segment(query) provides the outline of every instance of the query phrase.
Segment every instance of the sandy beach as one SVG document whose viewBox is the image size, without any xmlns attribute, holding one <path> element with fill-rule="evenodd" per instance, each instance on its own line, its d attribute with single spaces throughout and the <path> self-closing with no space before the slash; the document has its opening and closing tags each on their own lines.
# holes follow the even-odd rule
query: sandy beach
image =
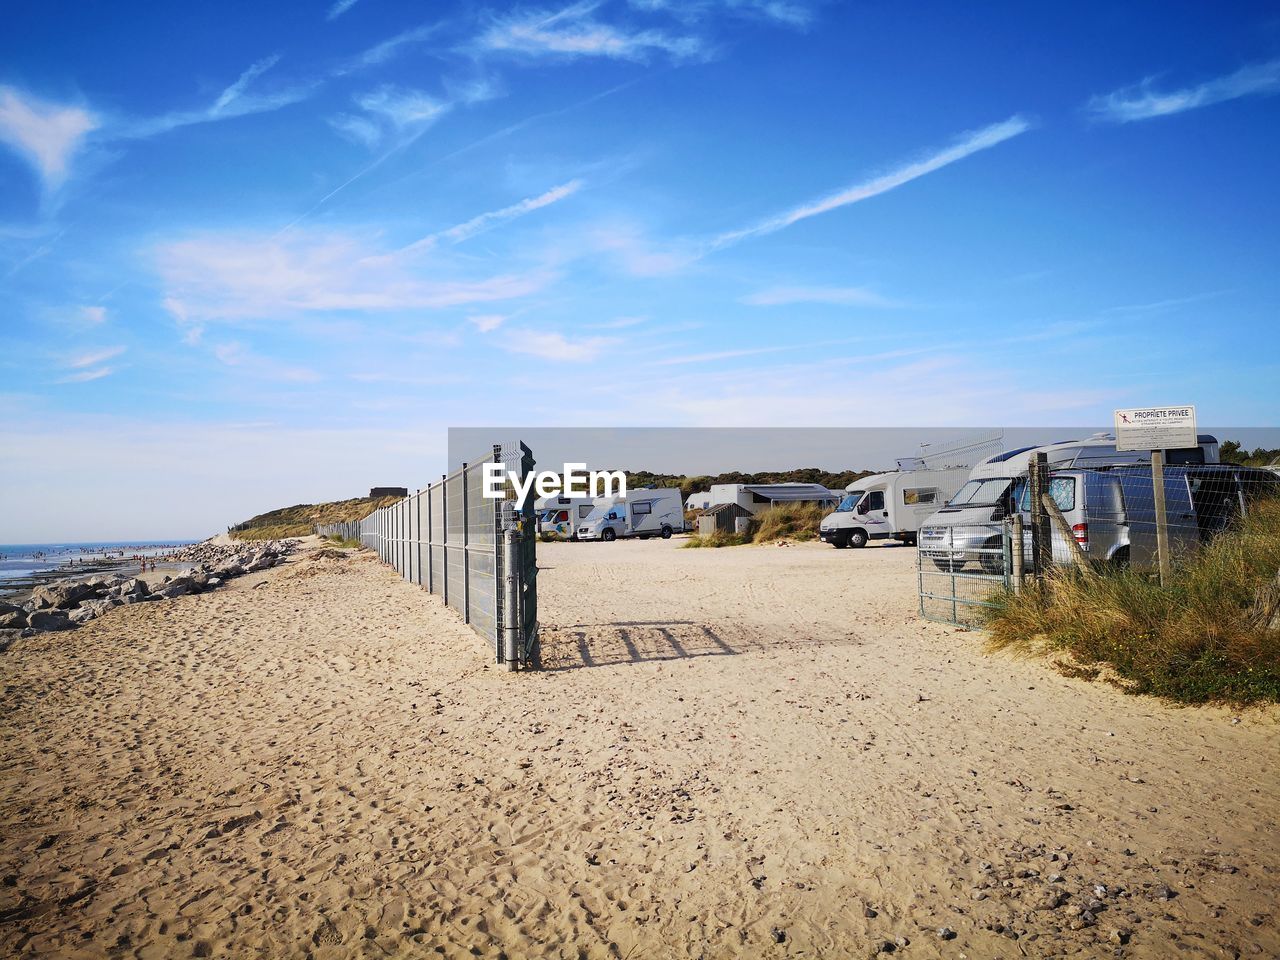
<svg viewBox="0 0 1280 960">
<path fill-rule="evenodd" d="M 19 639 L 0 659 L 4 684 L 0 952 L 7 956 L 112 957 L 862 957 L 881 951 L 920 957 L 1270 957 L 1280 954 L 1280 743 L 1276 712 L 1174 707 L 1054 673 L 1044 662 L 985 653 L 981 635 L 920 621 L 915 611 L 914 549 L 837 550 L 815 545 L 697 550 L 660 541 L 539 546 L 545 671 L 509 675 L 452 611 L 366 554 L 318 558 L 311 552 L 210 594 L 119 608 L 74 632 Z"/>
</svg>

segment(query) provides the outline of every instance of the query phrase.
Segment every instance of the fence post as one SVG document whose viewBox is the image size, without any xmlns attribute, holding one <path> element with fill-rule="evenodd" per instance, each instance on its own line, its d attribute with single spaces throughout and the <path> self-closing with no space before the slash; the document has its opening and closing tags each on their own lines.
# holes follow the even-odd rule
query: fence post
<svg viewBox="0 0 1280 960">
<path fill-rule="evenodd" d="M 428 591 L 434 593 L 434 554 L 433 543 L 432 495 L 431 495 L 430 483 L 427 488 L 427 569 L 426 577 Z"/>
<path fill-rule="evenodd" d="M 1016 511 L 1010 519 L 1011 534 L 1012 580 L 1012 588 L 1014 593 L 1020 593 L 1022 589 L 1025 558 L 1025 551 L 1023 539 L 1023 523 L 1021 513 Z"/>
<path fill-rule="evenodd" d="M 503 533 L 502 546 L 504 561 L 503 600 L 504 615 L 503 628 L 503 653 L 508 671 L 514 671 L 518 668 L 521 627 L 521 618 L 519 608 L 519 539 L 518 528 L 512 523 Z"/>
<path fill-rule="evenodd" d="M 463 569 L 463 615 L 465 623 L 470 623 L 470 569 L 468 491 L 468 464 L 464 461 L 461 472 L 462 487 L 463 541 L 462 549 Z"/>
<path fill-rule="evenodd" d="M 1052 564 L 1052 537 L 1049 517 L 1044 507 L 1044 497 L 1048 492 L 1049 482 L 1047 456 L 1044 452 L 1035 454 L 1029 465 L 1028 477 L 1032 525 L 1033 563 L 1033 574 L 1038 579 L 1046 575 Z"/>
<path fill-rule="evenodd" d="M 1164 479 L 1164 450 L 1152 450 L 1151 458 L 1156 534 L 1158 560 L 1159 580 L 1162 587 L 1166 587 L 1171 579 L 1171 566 L 1169 549 L 1167 515 Z"/>
<path fill-rule="evenodd" d="M 442 596 L 444 603 L 448 605 L 449 596 L 448 592 L 449 586 L 448 569 L 449 565 L 448 526 L 448 505 L 447 474 L 442 474 L 441 493 L 442 508 L 441 515 L 443 573 Z"/>
</svg>

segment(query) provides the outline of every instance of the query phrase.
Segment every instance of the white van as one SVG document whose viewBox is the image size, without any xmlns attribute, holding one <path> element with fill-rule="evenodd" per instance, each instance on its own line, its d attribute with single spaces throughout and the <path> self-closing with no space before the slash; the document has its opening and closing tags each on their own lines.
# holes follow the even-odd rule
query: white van
<svg viewBox="0 0 1280 960">
<path fill-rule="evenodd" d="M 922 522 L 934 513 L 957 489 L 964 477 L 953 470 L 935 471 L 898 471 L 866 477 L 851 483 L 836 510 L 822 519 L 819 531 L 820 539 L 839 549 L 847 547 L 863 548 L 869 540 L 893 539 L 913 546 Z"/>
<path fill-rule="evenodd" d="M 558 536 L 570 540 L 576 539 L 576 527 L 589 516 L 596 505 L 591 497 L 571 497 L 563 495 L 553 495 L 535 500 L 536 533 Z"/>
<path fill-rule="evenodd" d="M 629 490 L 626 498 L 602 498 L 596 501 L 597 506 L 577 528 L 578 539 L 610 541 L 626 537 L 646 538 L 656 536 L 668 539 L 675 533 L 685 531 L 684 504 L 679 488 L 646 488 L 637 490 Z"/>
</svg>

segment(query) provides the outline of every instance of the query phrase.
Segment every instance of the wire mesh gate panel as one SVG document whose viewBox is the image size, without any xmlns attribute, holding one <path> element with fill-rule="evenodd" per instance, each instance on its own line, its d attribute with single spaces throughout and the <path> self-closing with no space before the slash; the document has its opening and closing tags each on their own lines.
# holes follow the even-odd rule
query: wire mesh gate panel
<svg viewBox="0 0 1280 960">
<path fill-rule="evenodd" d="M 494 445 L 491 457 L 470 463 L 411 496 L 372 513 L 360 522 L 316 526 L 317 534 L 358 540 L 407 579 L 438 596 L 478 633 L 492 643 L 497 662 L 537 664 L 536 575 L 532 502 L 516 505 L 512 486 L 505 483 L 503 498 L 484 497 L 485 466 L 495 463 L 522 481 L 535 463 L 527 445 Z"/>
<path fill-rule="evenodd" d="M 989 609 L 993 608 L 993 597 L 1008 590 L 1012 583 L 1012 544 L 1007 525 L 997 523 L 992 525 L 952 527 L 921 530 L 917 560 L 917 571 L 920 612 L 924 618 L 971 628 L 981 626 Z"/>
</svg>

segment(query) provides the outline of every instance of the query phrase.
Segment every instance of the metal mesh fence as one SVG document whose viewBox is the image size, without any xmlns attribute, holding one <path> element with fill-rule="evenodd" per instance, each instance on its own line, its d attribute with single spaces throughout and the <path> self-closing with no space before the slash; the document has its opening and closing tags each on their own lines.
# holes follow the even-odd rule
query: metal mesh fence
<svg viewBox="0 0 1280 960">
<path fill-rule="evenodd" d="M 497 660 L 514 667 L 518 661 L 537 665 L 536 566 L 534 559 L 532 505 L 515 505 L 510 483 L 501 498 L 484 497 L 485 466 L 496 463 L 521 478 L 534 466 L 531 452 L 522 444 L 498 444 L 484 461 L 472 462 L 413 495 L 379 510 L 360 521 L 316 526 L 316 534 L 360 541 L 407 579 L 438 596 L 482 636 L 492 642 Z"/>
</svg>

